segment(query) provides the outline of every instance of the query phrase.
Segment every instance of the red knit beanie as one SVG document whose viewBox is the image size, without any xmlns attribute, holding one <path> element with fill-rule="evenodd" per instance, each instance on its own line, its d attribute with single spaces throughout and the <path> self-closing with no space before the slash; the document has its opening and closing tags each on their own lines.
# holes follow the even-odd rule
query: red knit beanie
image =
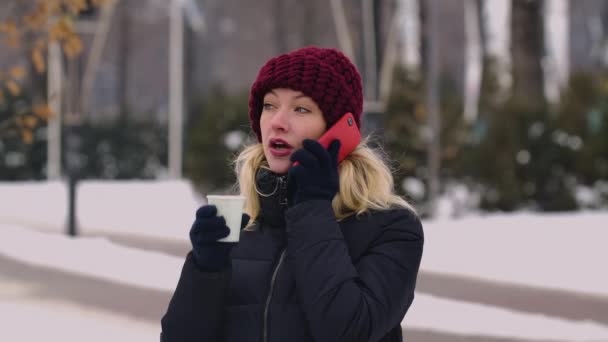
<svg viewBox="0 0 608 342">
<path fill-rule="evenodd" d="M 359 129 L 363 103 L 362 84 L 360 75 L 356 68 L 346 56 L 336 49 L 312 47 L 305 47 L 270 59 L 260 70 L 256 79 L 251 88 L 249 100 L 249 114 L 251 127 L 261 143 L 260 118 L 263 107 L 263 98 L 270 90 L 278 88 L 287 88 L 298 91 L 312 98 L 322 111 L 329 129 L 343 115 L 348 112 L 352 113 Z"/>
</svg>

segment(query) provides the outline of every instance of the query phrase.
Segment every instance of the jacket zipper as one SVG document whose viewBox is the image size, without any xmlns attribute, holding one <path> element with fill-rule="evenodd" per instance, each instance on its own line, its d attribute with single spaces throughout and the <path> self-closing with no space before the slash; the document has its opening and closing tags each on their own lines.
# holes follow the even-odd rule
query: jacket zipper
<svg viewBox="0 0 608 342">
<path fill-rule="evenodd" d="M 270 285 L 270 289 L 267 297 L 266 302 L 264 313 L 263 328 L 263 342 L 267 342 L 268 336 L 267 337 L 268 314 L 269 307 L 272 297 L 275 283 L 278 271 L 284 259 L 286 253 L 286 249 L 282 250 L 279 260 L 273 272 Z"/>
</svg>

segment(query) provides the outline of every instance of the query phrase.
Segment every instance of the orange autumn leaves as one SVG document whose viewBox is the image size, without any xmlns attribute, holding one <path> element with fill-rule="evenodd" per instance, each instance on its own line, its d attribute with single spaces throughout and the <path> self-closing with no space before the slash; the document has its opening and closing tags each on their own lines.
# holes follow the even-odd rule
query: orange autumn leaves
<svg viewBox="0 0 608 342">
<path fill-rule="evenodd" d="M 11 119 L 0 122 L 0 133 L 7 131 L 13 134 L 17 134 L 25 144 L 30 144 L 33 142 L 34 132 L 38 125 L 47 121 L 52 117 L 52 112 L 47 104 L 39 104 L 32 107 L 31 111 L 14 114 Z"/>
<path fill-rule="evenodd" d="M 15 113 L 11 119 L 0 123 L 0 133 L 2 128 L 9 129 L 16 128 L 16 132 L 20 137 L 23 142 L 29 144 L 33 142 L 33 132 L 39 122 L 48 120 L 51 114 L 48 106 L 44 104 L 33 106 L 31 113 Z M 10 68 L 7 72 L 0 71 L 0 82 L 3 82 L 5 90 L 0 89 L 0 106 L 5 102 L 5 91 L 12 96 L 16 97 L 20 95 L 22 91 L 19 83 L 26 75 L 26 69 L 22 66 L 15 66 Z"/>
<path fill-rule="evenodd" d="M 0 22 L 0 49 L 8 48 L 25 52 L 34 70 L 39 73 L 44 73 L 46 69 L 46 61 L 47 49 L 50 43 L 57 43 L 68 58 L 73 58 L 82 53 L 83 44 L 78 33 L 75 28 L 75 17 L 90 6 L 97 7 L 102 5 L 110 0 L 24 0 L 26 10 L 22 13 Z M 33 104 L 27 114 L 15 112 L 9 120 L 13 122 L 0 122 L 0 135 L 6 129 L 17 128 L 24 142 L 29 143 L 33 141 L 33 129 L 40 123 L 49 119 L 53 114 L 47 104 Z M 5 70 L 0 69 L 0 107 L 5 102 L 7 96 L 18 97 L 23 91 L 21 84 L 27 75 L 28 68 L 18 64 Z"/>
<path fill-rule="evenodd" d="M 25 76 L 26 72 L 24 67 L 20 66 L 14 66 L 9 69 L 7 73 L 0 70 L 0 81 L 3 81 L 6 89 L 12 96 L 18 96 L 21 92 L 21 88 L 19 83 Z M 0 101 L 4 100 L 3 97 L 3 93 L 0 89 Z"/>
</svg>

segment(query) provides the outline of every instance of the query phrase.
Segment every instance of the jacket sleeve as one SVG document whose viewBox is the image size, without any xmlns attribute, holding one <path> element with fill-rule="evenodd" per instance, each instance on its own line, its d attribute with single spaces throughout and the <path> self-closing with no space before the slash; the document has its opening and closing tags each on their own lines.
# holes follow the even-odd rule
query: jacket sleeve
<svg viewBox="0 0 608 342">
<path fill-rule="evenodd" d="M 203 272 L 197 269 L 192 259 L 192 253 L 189 253 L 184 264 L 178 284 L 169 304 L 167 311 L 161 320 L 161 342 L 187 342 L 222 341 L 222 315 L 227 289 L 230 281 L 231 269 L 223 272 L 211 273 Z"/>
<path fill-rule="evenodd" d="M 308 201 L 290 208 L 287 213 L 288 245 L 288 259 L 295 272 L 297 293 L 307 319 L 310 330 L 316 342 L 335 341 L 377 341 L 395 327 L 399 325 L 413 300 L 416 281 L 423 249 L 423 233 L 421 224 L 416 215 L 404 209 L 390 216 L 390 220 L 377 220 L 372 216 L 369 220 L 369 229 L 380 229 L 379 235 L 364 254 L 353 263 L 343 236 L 329 201 Z"/>
</svg>

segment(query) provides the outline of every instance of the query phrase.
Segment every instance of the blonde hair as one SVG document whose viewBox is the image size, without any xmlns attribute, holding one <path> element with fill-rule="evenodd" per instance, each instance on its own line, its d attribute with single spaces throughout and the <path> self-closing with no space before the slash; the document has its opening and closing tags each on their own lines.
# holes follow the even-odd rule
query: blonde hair
<svg viewBox="0 0 608 342">
<path fill-rule="evenodd" d="M 332 200 L 332 206 L 337 219 L 341 220 L 354 214 L 360 215 L 371 209 L 382 210 L 397 207 L 405 208 L 415 212 L 414 208 L 406 200 L 394 193 L 393 187 L 394 183 L 391 171 L 381 154 L 368 146 L 366 138 L 340 163 L 338 168 L 340 181 L 339 192 Z M 260 203 L 255 185 L 256 172 L 260 168 L 270 168 L 265 158 L 262 144 L 256 143 L 245 148 L 238 156 L 235 161 L 235 168 L 240 194 L 246 197 L 245 211 L 251 218 L 250 223 L 255 222 L 260 210 Z"/>
</svg>

